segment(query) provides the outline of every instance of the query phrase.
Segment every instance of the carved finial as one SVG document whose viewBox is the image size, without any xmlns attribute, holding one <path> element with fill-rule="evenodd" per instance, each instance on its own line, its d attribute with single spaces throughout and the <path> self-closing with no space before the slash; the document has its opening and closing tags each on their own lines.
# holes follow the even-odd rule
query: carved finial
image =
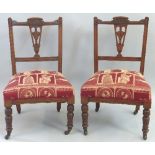
<svg viewBox="0 0 155 155">
<path fill-rule="evenodd" d="M 40 57 L 39 54 L 40 44 L 42 31 L 43 19 L 41 18 L 30 18 L 27 20 L 29 27 L 30 31 L 33 45 L 35 53 L 34 57 Z"/>
<path fill-rule="evenodd" d="M 129 22 L 128 17 L 123 17 L 119 16 L 121 17 L 114 17 L 113 20 L 115 33 L 116 43 L 118 54 L 117 56 L 121 57 L 122 55 L 121 53 L 123 49 L 124 45 L 125 38 L 127 29 L 128 22 L 128 20 Z"/>
</svg>

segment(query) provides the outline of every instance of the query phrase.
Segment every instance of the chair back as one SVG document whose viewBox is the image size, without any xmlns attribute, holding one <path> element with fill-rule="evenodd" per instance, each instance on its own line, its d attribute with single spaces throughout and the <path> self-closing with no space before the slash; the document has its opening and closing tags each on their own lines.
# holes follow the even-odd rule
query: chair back
<svg viewBox="0 0 155 155">
<path fill-rule="evenodd" d="M 12 73 L 13 75 L 16 74 L 16 62 L 26 62 L 45 61 L 58 61 L 58 71 L 61 72 L 62 72 L 62 17 L 60 17 L 56 20 L 47 22 L 40 18 L 32 17 L 34 18 L 30 18 L 25 22 L 18 22 L 9 18 L 8 21 L 9 31 L 10 47 L 11 55 L 12 69 Z M 26 26 L 29 28 L 32 41 L 34 52 L 34 56 L 28 57 L 16 57 L 14 45 L 14 36 L 13 27 L 16 26 Z M 39 54 L 41 42 L 42 30 L 44 26 L 58 26 L 58 56 L 53 57 L 51 56 L 45 57 L 41 57 Z"/>
<path fill-rule="evenodd" d="M 95 17 L 94 18 L 94 72 L 97 72 L 98 70 L 98 62 L 99 60 L 116 61 L 139 61 L 140 63 L 140 71 L 143 75 L 144 73 L 144 69 L 146 50 L 147 38 L 148 30 L 148 26 L 149 18 L 147 17 L 144 19 L 137 21 L 131 21 L 127 18 L 129 17 L 123 17 L 119 16 L 121 17 L 115 17 L 110 21 L 104 21 Z M 127 29 L 129 25 L 144 25 L 143 40 L 142 45 L 141 56 L 139 57 L 127 57 L 122 55 L 123 48 L 127 31 Z M 99 56 L 98 53 L 98 26 L 99 24 L 110 25 L 112 25 L 114 28 L 116 43 L 117 55 L 115 56 Z"/>
</svg>

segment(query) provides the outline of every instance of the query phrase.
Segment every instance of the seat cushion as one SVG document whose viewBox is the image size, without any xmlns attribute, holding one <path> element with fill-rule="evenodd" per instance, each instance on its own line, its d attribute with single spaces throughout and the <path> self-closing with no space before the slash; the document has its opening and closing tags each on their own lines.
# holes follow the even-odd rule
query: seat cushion
<svg viewBox="0 0 155 155">
<path fill-rule="evenodd" d="M 5 101 L 6 100 L 10 100 L 27 99 L 38 98 L 42 99 L 53 98 L 69 98 L 73 96 L 74 94 L 72 85 L 66 80 L 62 74 L 58 72 L 52 71 L 34 70 L 36 71 L 31 71 L 15 74 L 17 75 L 14 75 L 6 87 L 3 93 Z"/>
<path fill-rule="evenodd" d="M 149 85 L 145 80 L 142 74 L 137 72 L 124 70 L 107 70 L 103 71 L 100 71 L 95 73 L 89 80 L 84 83 L 81 89 L 81 95 L 82 97 L 95 98 L 107 99 L 111 100 L 115 99 L 123 102 L 129 100 L 127 101 L 146 102 L 150 102 L 151 100 L 151 89 Z"/>
</svg>

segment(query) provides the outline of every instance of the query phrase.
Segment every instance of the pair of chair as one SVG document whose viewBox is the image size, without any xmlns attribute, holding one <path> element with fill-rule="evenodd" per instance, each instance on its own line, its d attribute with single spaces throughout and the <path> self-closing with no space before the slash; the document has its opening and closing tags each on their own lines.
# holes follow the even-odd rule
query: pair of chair
<svg viewBox="0 0 155 155">
<path fill-rule="evenodd" d="M 94 20 L 94 74 L 88 81 L 84 83 L 81 89 L 82 117 L 82 124 L 85 136 L 87 135 L 88 119 L 88 102 L 96 102 L 96 113 L 99 109 L 101 102 L 108 103 L 116 103 L 123 104 L 136 105 L 136 110 L 135 108 L 134 114 L 138 114 L 137 113 L 141 105 L 144 107 L 143 114 L 143 139 L 146 140 L 148 131 L 149 119 L 151 104 L 151 89 L 149 85 L 145 80 L 143 76 L 144 70 L 145 59 L 147 38 L 148 26 L 148 17 L 139 21 L 131 21 L 126 17 L 114 17 L 112 21 L 103 21 L 95 17 Z M 13 76 L 9 83 L 6 87 L 3 93 L 4 99 L 6 126 L 7 135 L 5 137 L 7 140 L 10 136 L 12 131 L 12 105 L 16 105 L 18 113 L 20 113 L 21 109 L 20 105 L 28 103 L 55 102 L 57 103 L 57 111 L 59 112 L 61 108 L 61 103 L 68 102 L 67 111 L 67 125 L 68 129 L 65 132 L 66 135 L 69 134 L 72 129 L 73 125 L 74 107 L 74 93 L 72 85 L 66 80 L 62 74 L 62 19 L 60 16 L 57 20 L 50 22 L 46 22 L 39 18 L 30 18 L 25 22 L 20 22 L 14 21 L 10 18 L 8 19 L 10 43 L 12 66 L 12 74 Z M 124 43 L 128 25 L 144 25 L 143 43 L 142 48 L 142 53 L 140 57 L 124 57 L 122 54 Z M 105 24 L 114 26 L 114 30 L 116 39 L 116 45 L 118 54 L 115 56 L 98 56 L 98 24 Z M 16 57 L 15 53 L 13 31 L 13 26 L 28 26 L 30 31 L 31 36 L 35 55 L 31 57 Z M 54 57 L 41 57 L 39 54 L 42 30 L 43 26 L 50 26 L 54 25 L 58 26 L 58 56 Z M 33 62 L 36 61 L 58 61 L 58 72 L 54 71 L 37 70 L 19 73 L 16 72 L 16 62 Z M 131 71 L 118 69 L 113 70 L 109 70 L 99 71 L 98 62 L 99 60 L 116 61 L 136 61 L 140 62 L 140 72 Z"/>
</svg>

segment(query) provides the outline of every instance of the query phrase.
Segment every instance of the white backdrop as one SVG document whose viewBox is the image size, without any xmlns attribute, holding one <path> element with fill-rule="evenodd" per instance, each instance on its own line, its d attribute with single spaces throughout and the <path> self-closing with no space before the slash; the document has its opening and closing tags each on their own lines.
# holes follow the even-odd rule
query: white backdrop
<svg viewBox="0 0 155 155">
<path fill-rule="evenodd" d="M 142 141 L 142 134 L 141 130 L 142 126 L 142 108 L 137 116 L 132 115 L 135 106 L 103 104 L 98 113 L 94 113 L 94 105 L 90 104 L 89 132 L 89 136 L 84 136 L 81 124 L 80 95 L 80 87 L 93 73 L 93 17 L 96 16 L 101 19 L 110 20 L 115 16 L 127 16 L 132 20 L 139 20 L 147 16 L 150 18 L 149 25 L 147 49 L 145 69 L 145 77 L 152 87 L 152 95 L 155 91 L 154 89 L 155 81 L 152 79 L 155 77 L 155 73 L 153 69 L 155 54 L 154 50 L 155 36 L 155 14 L 91 14 L 0 14 L 0 51 L 1 55 L 0 66 L 1 76 L 0 85 L 0 102 L 1 100 L 0 109 L 0 138 L 2 141 L 5 134 L 4 112 L 2 91 L 9 80 L 11 76 L 11 69 L 10 52 L 8 32 L 7 19 L 9 17 L 19 21 L 26 21 L 27 18 L 32 17 L 41 17 L 45 20 L 56 20 L 59 16 L 63 17 L 63 72 L 65 76 L 73 85 L 75 89 L 76 97 L 74 127 L 70 135 L 66 136 L 62 134 L 66 127 L 66 105 L 63 105 L 61 113 L 56 113 L 56 104 L 23 105 L 21 115 L 17 115 L 15 108 L 13 110 L 13 132 L 10 141 Z M 137 55 L 141 52 L 142 36 L 142 27 L 131 26 L 128 27 L 123 54 L 126 55 Z M 34 55 L 33 51 L 32 44 L 28 28 L 15 28 L 15 35 L 16 39 L 15 42 L 17 55 L 25 56 L 26 55 Z M 108 27 L 104 26 L 99 28 L 100 33 L 99 38 L 99 46 L 100 54 L 107 54 L 107 51 L 114 55 L 116 54 L 115 40 L 113 27 Z M 56 55 L 57 53 L 57 35 L 55 27 L 51 28 L 45 28 L 43 31 L 40 54 L 45 55 L 51 54 Z M 18 68 L 18 71 L 23 71 L 31 69 L 41 69 L 56 70 L 56 63 L 43 63 L 23 63 L 17 64 Z M 113 63 L 109 62 L 107 63 L 100 63 L 100 69 L 111 68 L 122 68 L 134 70 L 138 70 L 138 63 L 125 62 Z M 155 126 L 152 125 L 155 123 L 155 110 L 152 106 L 152 111 L 150 125 L 150 131 L 148 135 L 148 141 L 155 141 Z"/>
</svg>

